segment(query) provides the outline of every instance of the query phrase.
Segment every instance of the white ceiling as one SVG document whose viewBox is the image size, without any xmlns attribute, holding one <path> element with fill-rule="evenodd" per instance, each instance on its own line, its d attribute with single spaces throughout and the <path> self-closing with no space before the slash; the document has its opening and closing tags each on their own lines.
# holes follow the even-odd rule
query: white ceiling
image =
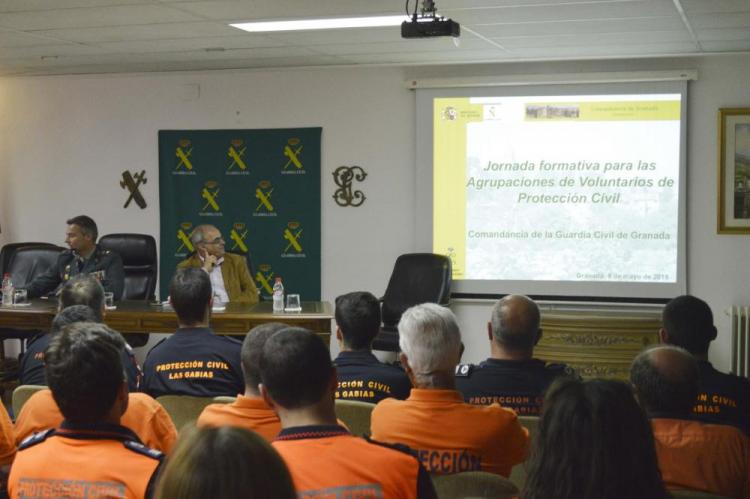
<svg viewBox="0 0 750 499">
<path fill-rule="evenodd" d="M 428 64 L 570 59 L 642 57 L 750 52 L 750 0 L 435 0 L 440 14 L 461 23 L 462 33 L 458 48 L 450 38 L 422 40 L 401 40 L 399 27 L 267 34 L 250 34 L 231 27 L 227 23 L 255 20 L 399 14 L 405 11 L 403 0 L 0 0 L 0 75 L 93 73 L 369 64 Z"/>
</svg>

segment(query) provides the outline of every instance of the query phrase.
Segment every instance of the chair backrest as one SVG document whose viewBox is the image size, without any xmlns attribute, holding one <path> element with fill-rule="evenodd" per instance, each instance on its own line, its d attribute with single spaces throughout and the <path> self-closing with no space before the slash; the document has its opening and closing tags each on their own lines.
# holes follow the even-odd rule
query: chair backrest
<svg viewBox="0 0 750 499">
<path fill-rule="evenodd" d="M 47 247 L 58 247 L 55 245 L 50 243 L 36 242 L 21 242 L 17 243 L 10 243 L 3 245 L 0 251 L 0 277 L 4 274 L 9 265 L 11 259 L 16 250 L 22 247 L 40 246 Z"/>
<path fill-rule="evenodd" d="M 230 397 L 199 397 L 183 395 L 163 395 L 156 399 L 164 408 L 170 416 L 175 426 L 179 431 L 186 425 L 195 422 L 205 407 L 213 403 L 227 403 Z"/>
<path fill-rule="evenodd" d="M 122 257 L 125 275 L 125 284 L 122 299 L 133 300 L 153 300 L 157 279 L 158 265 L 155 240 L 152 236 L 144 234 L 136 234 L 123 233 L 119 234 L 109 234 L 99 238 L 99 245 L 104 248 L 117 253 Z"/>
<path fill-rule="evenodd" d="M 35 392 L 49 388 L 47 386 L 39 385 L 20 385 L 13 390 L 12 397 L 12 408 L 14 417 L 17 417 L 23 406 Z"/>
<path fill-rule="evenodd" d="M 383 297 L 382 310 L 382 319 L 385 327 L 394 327 L 405 310 L 414 305 L 428 302 L 442 304 L 447 304 L 450 298 L 450 293 L 452 278 L 452 269 L 451 260 L 447 256 L 429 253 L 415 253 L 400 255 L 396 261 L 387 288 Z"/>
<path fill-rule="evenodd" d="M 10 274 L 14 284 L 17 287 L 25 287 L 38 276 L 45 272 L 56 263 L 60 253 L 65 249 L 54 245 L 43 245 L 41 246 L 24 246 L 16 249 L 10 259 L 8 266 L 4 271 Z"/>
<path fill-rule="evenodd" d="M 370 433 L 371 414 L 375 404 L 359 401 L 354 401 L 338 399 L 335 402 L 335 409 L 337 418 L 344 422 L 352 434 L 360 436 Z"/>
<path fill-rule="evenodd" d="M 501 499 L 517 497 L 520 490 L 508 479 L 496 474 L 480 471 L 470 471 L 447 475 L 433 475 L 432 480 L 439 499 L 487 498 L 493 498 Z"/>
<path fill-rule="evenodd" d="M 509 479 L 519 490 L 523 489 L 527 476 L 526 462 L 522 462 L 513 467 Z M 540 418 L 537 416 L 519 416 L 518 418 L 520 423 L 529 431 L 529 440 L 531 443 L 536 436 L 538 424 Z"/>
<path fill-rule="evenodd" d="M 683 489 L 670 489 L 669 491 L 672 496 L 676 499 L 729 499 L 724 496 L 720 496 L 715 494 L 699 491 Z"/>
</svg>

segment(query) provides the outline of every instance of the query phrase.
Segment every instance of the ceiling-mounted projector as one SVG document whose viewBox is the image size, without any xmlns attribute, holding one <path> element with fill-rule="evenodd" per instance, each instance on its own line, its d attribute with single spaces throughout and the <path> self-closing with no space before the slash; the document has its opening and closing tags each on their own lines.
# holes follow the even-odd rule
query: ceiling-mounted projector
<svg viewBox="0 0 750 499">
<path fill-rule="evenodd" d="M 452 20 L 437 16 L 435 4 L 433 0 L 423 0 L 420 14 L 417 13 L 418 0 L 414 0 L 416 1 L 414 12 L 410 14 L 412 20 L 403 22 L 401 26 L 401 34 L 402 38 L 426 38 L 447 36 L 456 37 L 460 37 L 460 25 L 456 22 Z M 407 3 L 407 12 L 408 10 L 408 1 Z"/>
</svg>

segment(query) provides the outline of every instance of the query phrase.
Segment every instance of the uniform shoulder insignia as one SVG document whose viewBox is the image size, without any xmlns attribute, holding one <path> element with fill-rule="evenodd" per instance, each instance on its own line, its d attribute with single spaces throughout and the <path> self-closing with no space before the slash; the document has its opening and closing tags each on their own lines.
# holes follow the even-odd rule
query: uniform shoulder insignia
<svg viewBox="0 0 750 499">
<path fill-rule="evenodd" d="M 475 366 L 471 364 L 458 364 L 455 369 L 455 376 L 460 377 L 470 377 L 473 370 L 474 370 Z"/>
<path fill-rule="evenodd" d="M 164 458 L 164 454 L 158 450 L 150 448 L 139 442 L 131 440 L 126 440 L 122 443 L 126 448 L 139 454 L 141 454 L 160 461 Z"/>
<path fill-rule="evenodd" d="M 44 441 L 56 431 L 53 429 L 49 429 L 33 434 L 22 441 L 18 447 L 19 450 L 22 450 L 31 447 Z"/>
</svg>

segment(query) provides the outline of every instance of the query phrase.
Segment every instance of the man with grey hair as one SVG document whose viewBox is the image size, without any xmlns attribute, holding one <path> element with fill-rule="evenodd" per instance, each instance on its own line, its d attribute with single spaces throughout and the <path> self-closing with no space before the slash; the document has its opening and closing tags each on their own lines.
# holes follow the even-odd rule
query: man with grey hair
<svg viewBox="0 0 750 499">
<path fill-rule="evenodd" d="M 741 430 L 731 426 L 702 423 L 694 418 L 692 411 L 699 388 L 699 369 L 697 361 L 688 351 L 676 346 L 659 346 L 645 351 L 638 355 L 631 365 L 630 378 L 636 392 L 637 398 L 651 420 L 659 465 L 665 483 L 669 488 L 695 489 L 726 497 L 739 498 L 750 498 L 750 441 Z"/>
<path fill-rule="evenodd" d="M 495 304 L 487 330 L 490 343 L 490 357 L 479 365 L 461 364 L 456 369 L 456 387 L 463 395 L 466 402 L 477 405 L 487 405 L 496 403 L 514 410 L 521 415 L 540 415 L 544 393 L 553 380 L 560 376 L 576 376 L 575 372 L 564 364 L 547 364 L 542 360 L 533 358 L 534 348 L 542 336 L 539 308 L 535 302 L 526 296 L 518 295 L 507 295 Z"/>
<path fill-rule="evenodd" d="M 259 293 L 250 274 L 246 259 L 239 254 L 227 253 L 225 249 L 225 241 L 219 229 L 212 225 L 204 224 L 196 227 L 191 234 L 190 238 L 195 250 L 194 254 L 178 264 L 178 268 L 202 268 L 210 276 L 214 299 L 223 303 L 230 302 L 236 302 L 254 304 L 259 301 Z"/>
<path fill-rule="evenodd" d="M 373 439 L 389 443 L 401 443 L 415 449 L 420 460 L 428 471 L 439 474 L 449 474 L 466 471 L 486 471 L 508 476 L 512 467 L 525 459 L 528 445 L 528 431 L 520 425 L 515 413 L 496 404 L 483 407 L 466 404 L 462 396 L 455 388 L 454 372 L 462 352 L 461 335 L 454 314 L 448 309 L 435 304 L 426 303 L 411 308 L 404 312 L 398 326 L 401 351 L 400 358 L 413 386 L 409 398 L 403 401 L 389 398 L 382 401 L 373 409 L 371 427 Z"/>
</svg>

